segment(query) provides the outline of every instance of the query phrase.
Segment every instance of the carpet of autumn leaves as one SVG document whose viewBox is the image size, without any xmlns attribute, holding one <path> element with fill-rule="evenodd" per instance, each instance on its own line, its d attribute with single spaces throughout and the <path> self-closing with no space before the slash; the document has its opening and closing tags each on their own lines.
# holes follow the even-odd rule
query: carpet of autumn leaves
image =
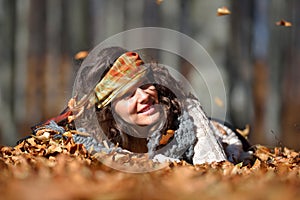
<svg viewBox="0 0 300 200">
<path fill-rule="evenodd" d="M 109 154 L 100 153 L 91 155 L 82 145 L 74 143 L 69 133 L 62 137 L 54 137 L 56 133 L 50 130 L 43 130 L 42 134 L 27 139 L 14 147 L 1 146 L 0 151 L 0 199 L 28 199 L 32 200 L 39 199 L 119 199 L 228 199 L 295 199 L 300 198 L 300 157 L 298 152 L 285 148 L 269 148 L 257 145 L 254 162 L 245 166 L 241 163 L 236 165 L 226 162 L 197 165 L 193 166 L 184 162 L 177 163 L 171 162 L 161 167 L 142 156 L 113 153 Z M 139 169 L 150 167 L 155 170 L 143 173 L 130 173 L 114 169 L 103 164 L 103 160 L 113 160 L 125 167 L 135 167 Z"/>
</svg>

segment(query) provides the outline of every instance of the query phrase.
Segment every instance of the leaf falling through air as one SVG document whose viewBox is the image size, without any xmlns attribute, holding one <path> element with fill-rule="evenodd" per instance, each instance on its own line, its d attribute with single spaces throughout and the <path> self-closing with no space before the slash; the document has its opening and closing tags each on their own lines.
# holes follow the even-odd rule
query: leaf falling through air
<svg viewBox="0 0 300 200">
<path fill-rule="evenodd" d="M 231 15 L 229 14 L 231 14 L 231 11 L 225 6 L 222 7 L 217 9 L 217 16 Z"/>
<path fill-rule="evenodd" d="M 288 21 L 284 20 L 279 20 L 281 21 L 277 21 L 275 24 L 278 26 L 291 27 L 292 25 L 292 23 Z"/>
</svg>

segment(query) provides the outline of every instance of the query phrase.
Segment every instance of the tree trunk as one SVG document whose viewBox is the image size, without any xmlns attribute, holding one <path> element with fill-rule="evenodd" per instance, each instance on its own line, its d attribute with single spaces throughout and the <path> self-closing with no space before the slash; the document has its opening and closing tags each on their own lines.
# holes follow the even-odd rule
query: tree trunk
<svg viewBox="0 0 300 200">
<path fill-rule="evenodd" d="M 5 0 L 0 2 L 0 5 L 3 9 L 1 14 L 0 12 L 1 17 L 0 21 L 4 28 L 2 30 L 0 40 L 2 48 L 0 50 L 0 68 L 1 72 L 0 91 L 0 107 L 1 111 L 0 122 L 0 131 L 2 137 L 0 139 L 4 141 L 5 143 L 10 145 L 14 143 L 14 139 L 16 136 L 15 123 L 14 112 L 15 108 L 13 103 L 15 98 L 14 94 L 15 84 L 15 56 L 14 52 L 15 42 L 16 15 L 16 0 Z"/>
<path fill-rule="evenodd" d="M 291 31 L 291 36 L 290 40 L 285 39 L 289 43 L 284 48 L 282 52 L 284 54 L 280 56 L 282 56 L 286 62 L 284 64 L 284 70 L 282 98 L 283 103 L 282 110 L 282 119 L 281 123 L 283 128 L 284 137 L 283 138 L 283 144 L 288 144 L 292 148 L 299 150 L 300 132 L 300 94 L 300 86 L 299 82 L 300 78 L 300 41 L 299 37 L 300 33 L 300 28 L 296 27 L 300 22 L 300 12 L 299 14 L 300 1 L 295 0 L 288 3 L 291 17 L 293 20 L 292 22 L 293 26 L 291 29 L 287 29 L 281 30 L 290 33 Z"/>
<path fill-rule="evenodd" d="M 26 90 L 27 98 L 27 115 L 25 120 L 30 123 L 36 119 L 37 122 L 45 118 L 46 111 L 44 102 L 46 97 L 46 84 L 45 80 L 46 72 L 46 23 L 46 1 L 35 0 L 31 0 L 30 4 L 29 25 L 29 38 L 28 61 L 27 65 L 28 67 L 27 86 Z"/>
</svg>

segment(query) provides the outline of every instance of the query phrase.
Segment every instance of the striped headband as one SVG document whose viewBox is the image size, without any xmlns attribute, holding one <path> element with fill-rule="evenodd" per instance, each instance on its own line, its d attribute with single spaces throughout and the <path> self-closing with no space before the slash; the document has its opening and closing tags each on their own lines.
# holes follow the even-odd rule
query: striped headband
<svg viewBox="0 0 300 200">
<path fill-rule="evenodd" d="M 136 52 L 127 52 L 123 54 L 116 60 L 111 68 L 102 79 L 94 88 L 94 94 L 89 99 L 89 104 L 92 105 L 97 104 L 98 108 L 102 108 L 109 104 L 116 96 L 126 92 L 126 90 L 138 82 L 141 78 L 145 76 L 147 69 L 144 65 L 144 63 Z"/>
</svg>

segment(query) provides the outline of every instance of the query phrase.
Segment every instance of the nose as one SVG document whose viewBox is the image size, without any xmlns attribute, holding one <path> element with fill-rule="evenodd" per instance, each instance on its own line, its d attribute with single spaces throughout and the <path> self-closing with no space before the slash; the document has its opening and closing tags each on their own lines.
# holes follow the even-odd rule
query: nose
<svg viewBox="0 0 300 200">
<path fill-rule="evenodd" d="M 137 96 L 137 100 L 139 103 L 143 103 L 148 101 L 149 97 L 149 94 L 142 89 L 141 88 L 137 88 L 136 91 Z"/>
</svg>

